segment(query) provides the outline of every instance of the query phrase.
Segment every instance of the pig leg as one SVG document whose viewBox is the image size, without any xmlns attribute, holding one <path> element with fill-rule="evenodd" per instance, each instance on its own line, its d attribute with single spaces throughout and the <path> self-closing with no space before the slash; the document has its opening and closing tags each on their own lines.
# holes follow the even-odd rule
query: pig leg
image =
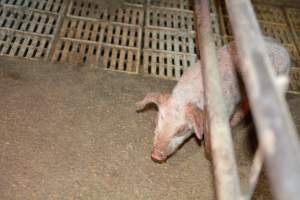
<svg viewBox="0 0 300 200">
<path fill-rule="evenodd" d="M 238 107 L 231 117 L 230 121 L 230 125 L 231 127 L 235 127 L 240 122 L 241 122 L 244 117 L 248 114 L 250 110 L 248 101 L 246 99 L 242 101 L 238 106 Z"/>
<path fill-rule="evenodd" d="M 231 117 L 230 121 L 230 125 L 231 127 L 235 127 L 249 112 L 250 110 L 249 103 L 246 97 L 244 97 L 244 99 L 238 106 L 238 107 Z M 280 75 L 276 77 L 276 85 L 279 91 L 282 95 L 285 95 L 288 89 L 289 83 L 289 79 L 287 75 Z"/>
</svg>

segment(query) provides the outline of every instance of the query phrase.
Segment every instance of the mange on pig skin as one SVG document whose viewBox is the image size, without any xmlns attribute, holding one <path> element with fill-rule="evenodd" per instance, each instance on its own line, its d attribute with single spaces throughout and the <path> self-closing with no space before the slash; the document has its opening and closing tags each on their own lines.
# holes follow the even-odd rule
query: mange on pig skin
<svg viewBox="0 0 300 200">
<path fill-rule="evenodd" d="M 153 103 L 157 105 L 158 109 L 158 118 L 155 131 L 152 154 L 152 159 L 156 161 L 163 161 L 173 154 L 180 145 L 195 132 L 198 139 L 202 139 L 203 135 L 203 112 L 205 104 L 204 99 L 204 91 L 200 60 L 185 71 L 185 72 L 174 88 L 171 95 L 159 93 L 148 93 L 143 100 L 137 103 L 137 109 L 142 110 L 148 104 Z M 228 116 L 230 120 L 230 125 L 234 126 L 238 124 L 248 112 L 247 99 L 241 82 L 239 78 L 239 61 L 234 41 L 218 50 L 217 54 L 219 63 L 219 69 L 221 74 L 222 88 Z M 288 73 L 290 65 L 290 59 L 287 51 L 281 45 L 271 38 L 265 38 L 265 43 L 269 58 L 276 72 L 278 81 L 281 85 L 282 94 L 285 93 L 288 83 Z"/>
</svg>

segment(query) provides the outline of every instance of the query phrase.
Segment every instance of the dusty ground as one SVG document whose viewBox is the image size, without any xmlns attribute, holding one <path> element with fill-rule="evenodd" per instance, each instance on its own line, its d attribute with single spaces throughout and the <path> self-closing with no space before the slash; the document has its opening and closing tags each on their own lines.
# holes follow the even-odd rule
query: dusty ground
<svg viewBox="0 0 300 200">
<path fill-rule="evenodd" d="M 0 199 L 42 199 L 191 199 L 214 199 L 213 183 L 210 162 L 205 159 L 202 146 L 192 137 L 166 164 L 156 164 L 151 161 L 150 156 L 155 118 L 155 111 L 139 114 L 135 112 L 134 103 L 142 98 L 147 91 L 170 91 L 175 83 L 173 82 L 94 69 L 56 65 L 4 58 L 0 60 L 0 161 Z M 237 152 L 237 157 L 243 184 L 248 174 L 252 145 L 248 132 L 252 132 L 250 123 L 242 123 L 234 132 L 235 148 Z M 264 174 L 260 180 L 255 199 L 270 199 L 270 194 Z M 293 108 L 293 113 L 299 125 L 300 97 L 290 97 L 290 103 Z"/>
</svg>

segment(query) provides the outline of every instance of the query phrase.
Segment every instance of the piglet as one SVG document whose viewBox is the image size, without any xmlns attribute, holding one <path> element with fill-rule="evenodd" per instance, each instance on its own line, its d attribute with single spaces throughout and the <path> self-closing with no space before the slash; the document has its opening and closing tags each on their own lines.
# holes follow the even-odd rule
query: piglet
<svg viewBox="0 0 300 200">
<path fill-rule="evenodd" d="M 143 110 L 147 104 L 155 104 L 158 108 L 158 118 L 155 130 L 154 141 L 151 157 L 154 161 L 160 162 L 164 161 L 171 155 L 172 155 L 181 144 L 194 133 L 199 140 L 203 138 L 204 109 L 205 105 L 204 98 L 204 90 L 202 76 L 202 68 L 199 61 L 187 69 L 184 73 L 173 90 L 171 95 L 163 93 L 148 93 L 142 101 L 136 103 L 137 110 Z M 228 116 L 230 120 L 231 127 L 237 125 L 248 111 L 247 100 L 242 83 L 239 77 L 239 61 L 234 41 L 218 50 L 217 53 L 219 64 L 219 68 L 221 75 L 223 93 Z M 287 89 L 288 81 L 288 73 L 290 65 L 290 60 L 288 52 L 281 45 L 271 38 L 265 38 L 265 43 L 267 51 L 277 75 L 277 82 L 280 83 L 282 94 Z"/>
</svg>

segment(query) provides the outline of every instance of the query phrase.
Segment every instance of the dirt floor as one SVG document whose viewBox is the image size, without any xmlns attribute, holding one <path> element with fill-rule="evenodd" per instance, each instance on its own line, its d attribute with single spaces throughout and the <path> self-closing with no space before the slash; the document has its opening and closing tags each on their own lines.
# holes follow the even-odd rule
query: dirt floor
<svg viewBox="0 0 300 200">
<path fill-rule="evenodd" d="M 214 199 L 213 181 L 211 163 L 204 156 L 203 146 L 199 145 L 195 138 L 191 138 L 179 151 L 164 164 L 155 164 L 150 158 L 156 112 L 152 111 L 145 113 L 136 113 L 134 103 L 142 98 L 148 91 L 170 91 L 176 82 L 155 79 L 98 69 L 84 68 L 79 66 L 57 65 L 5 58 L 1 57 L 0 62 L 0 164 L 0 199 L 6 200 L 15 199 L 98 199 Z M 253 129 L 251 123 L 245 122 L 235 128 L 233 132 L 241 180 L 244 185 L 248 175 L 250 162 L 252 157 L 253 141 Z M 254 199 L 271 199 L 265 175 L 262 174 Z M 300 97 L 292 96 L 289 101 L 296 121 L 300 126 Z"/>
</svg>

